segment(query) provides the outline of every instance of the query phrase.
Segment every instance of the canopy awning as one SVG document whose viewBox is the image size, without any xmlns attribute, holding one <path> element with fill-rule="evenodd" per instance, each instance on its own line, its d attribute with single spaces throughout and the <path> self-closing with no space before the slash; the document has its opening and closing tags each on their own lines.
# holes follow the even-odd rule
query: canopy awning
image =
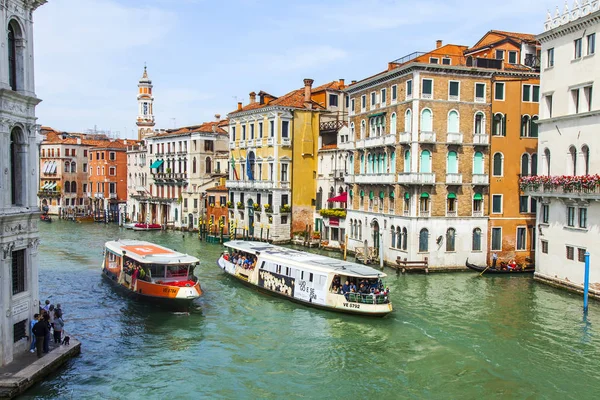
<svg viewBox="0 0 600 400">
<path fill-rule="evenodd" d="M 385 115 L 387 113 L 385 112 L 378 112 L 380 113 L 375 113 L 368 116 L 368 118 L 371 118 Z"/>
<path fill-rule="evenodd" d="M 450 192 L 449 194 L 448 192 L 447 198 L 450 199 L 456 199 L 456 194 L 452 192 Z"/>
<path fill-rule="evenodd" d="M 423 198 L 429 198 L 429 194 L 425 192 L 423 192 L 420 197 Z"/>
<path fill-rule="evenodd" d="M 339 195 L 331 198 L 326 201 L 330 202 L 347 202 L 348 197 L 348 193 L 346 192 L 344 192 Z"/>
<path fill-rule="evenodd" d="M 164 160 L 156 160 L 150 167 L 151 169 L 160 168 L 160 167 L 164 162 Z"/>
<path fill-rule="evenodd" d="M 473 198 L 475 200 L 483 200 L 483 197 L 481 193 L 476 193 Z"/>
</svg>

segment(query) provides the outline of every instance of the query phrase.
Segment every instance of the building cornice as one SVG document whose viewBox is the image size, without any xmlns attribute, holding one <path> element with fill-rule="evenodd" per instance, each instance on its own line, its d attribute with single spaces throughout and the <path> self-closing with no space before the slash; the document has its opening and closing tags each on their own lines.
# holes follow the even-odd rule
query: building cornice
<svg viewBox="0 0 600 400">
<path fill-rule="evenodd" d="M 575 119 L 581 119 L 591 117 L 600 116 L 600 110 L 594 110 L 588 112 L 582 113 L 572 114 L 561 116 L 551 118 L 541 119 L 537 121 L 537 124 L 540 125 L 570 120 Z"/>
<path fill-rule="evenodd" d="M 559 38 L 574 32 L 580 31 L 587 28 L 600 23 L 600 0 L 594 0 L 595 8 L 592 13 L 582 17 L 580 12 L 574 11 L 570 13 L 566 13 L 561 17 L 557 15 L 554 19 L 549 22 L 546 22 L 546 27 L 552 26 L 552 29 L 538 35 L 536 38 L 541 43 L 545 43 Z"/>
</svg>

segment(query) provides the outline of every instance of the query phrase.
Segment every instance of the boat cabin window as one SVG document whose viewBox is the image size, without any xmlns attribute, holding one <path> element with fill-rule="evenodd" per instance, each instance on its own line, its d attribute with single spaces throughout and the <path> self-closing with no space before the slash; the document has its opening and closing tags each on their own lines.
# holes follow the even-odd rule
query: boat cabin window
<svg viewBox="0 0 600 400">
<path fill-rule="evenodd" d="M 189 266 L 188 264 L 184 265 L 168 265 L 166 271 L 166 277 L 169 278 L 187 278 L 188 274 Z"/>
<path fill-rule="evenodd" d="M 107 256 L 108 266 L 110 268 L 115 268 L 119 265 L 120 257 L 115 254 L 111 252 L 107 252 Z"/>
<path fill-rule="evenodd" d="M 165 265 L 155 264 L 151 264 L 146 266 L 149 271 L 151 277 L 154 278 L 164 278 L 165 276 Z"/>
<path fill-rule="evenodd" d="M 224 259 L 244 269 L 252 270 L 255 268 L 257 261 L 257 255 L 252 254 L 240 251 L 235 251 L 230 253 L 226 253 L 223 255 Z M 263 269 L 264 267 L 264 261 L 263 263 Z"/>
<path fill-rule="evenodd" d="M 309 276 L 309 281 L 312 282 L 313 282 L 313 273 L 310 273 Z"/>
<path fill-rule="evenodd" d="M 353 302 L 369 304 L 384 304 L 389 302 L 389 289 L 384 287 L 383 281 L 379 278 L 367 278 L 351 277 L 340 275 L 334 275 L 330 289 L 330 293 L 342 295 L 350 302 Z"/>
<path fill-rule="evenodd" d="M 300 279 L 303 280 L 304 278 L 304 271 L 301 271 L 301 275 Z"/>
</svg>

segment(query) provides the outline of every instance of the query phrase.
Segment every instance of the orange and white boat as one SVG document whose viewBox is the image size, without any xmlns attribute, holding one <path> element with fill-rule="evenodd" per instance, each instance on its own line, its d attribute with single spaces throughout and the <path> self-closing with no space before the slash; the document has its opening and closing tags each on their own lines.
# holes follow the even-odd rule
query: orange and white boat
<svg viewBox="0 0 600 400">
<path fill-rule="evenodd" d="M 158 303 L 179 309 L 188 307 L 191 301 L 201 296 L 202 292 L 200 284 L 197 278 L 193 273 L 195 266 L 199 265 L 199 260 L 195 257 L 175 251 L 159 245 L 144 241 L 131 240 L 106 241 L 102 266 L 102 275 L 123 292 L 138 299 Z"/>
</svg>

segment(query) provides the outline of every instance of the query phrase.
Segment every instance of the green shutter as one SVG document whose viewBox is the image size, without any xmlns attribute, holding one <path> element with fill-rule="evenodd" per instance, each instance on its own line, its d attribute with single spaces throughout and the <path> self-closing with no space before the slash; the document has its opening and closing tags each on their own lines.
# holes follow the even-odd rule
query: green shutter
<svg viewBox="0 0 600 400">
<path fill-rule="evenodd" d="M 420 197 L 423 198 L 429 198 L 429 194 L 425 192 L 423 193 L 422 193 Z"/>
<path fill-rule="evenodd" d="M 374 192 L 372 191 L 370 191 L 369 195 L 369 199 L 373 199 L 374 197 Z"/>
<path fill-rule="evenodd" d="M 475 200 L 483 200 L 482 194 L 478 193 L 476 193 L 473 198 Z"/>
<path fill-rule="evenodd" d="M 360 196 L 363 197 L 364 197 L 364 190 L 360 190 Z"/>
<path fill-rule="evenodd" d="M 354 196 L 353 195 L 353 191 L 352 188 L 349 192 L 350 197 Z"/>
<path fill-rule="evenodd" d="M 506 136 L 506 130 L 507 114 L 504 114 L 502 118 L 502 136 Z"/>
<path fill-rule="evenodd" d="M 380 199 L 384 199 L 385 196 L 384 191 L 380 191 L 379 195 Z"/>
<path fill-rule="evenodd" d="M 456 194 L 454 193 L 448 193 L 448 194 L 447 198 L 450 199 L 456 199 Z"/>
<path fill-rule="evenodd" d="M 395 199 L 395 195 L 394 191 L 392 191 L 389 193 L 389 197 L 393 199 L 394 197 Z"/>
<path fill-rule="evenodd" d="M 410 199 L 410 196 L 409 192 L 405 192 L 405 199 L 408 200 Z"/>
</svg>

